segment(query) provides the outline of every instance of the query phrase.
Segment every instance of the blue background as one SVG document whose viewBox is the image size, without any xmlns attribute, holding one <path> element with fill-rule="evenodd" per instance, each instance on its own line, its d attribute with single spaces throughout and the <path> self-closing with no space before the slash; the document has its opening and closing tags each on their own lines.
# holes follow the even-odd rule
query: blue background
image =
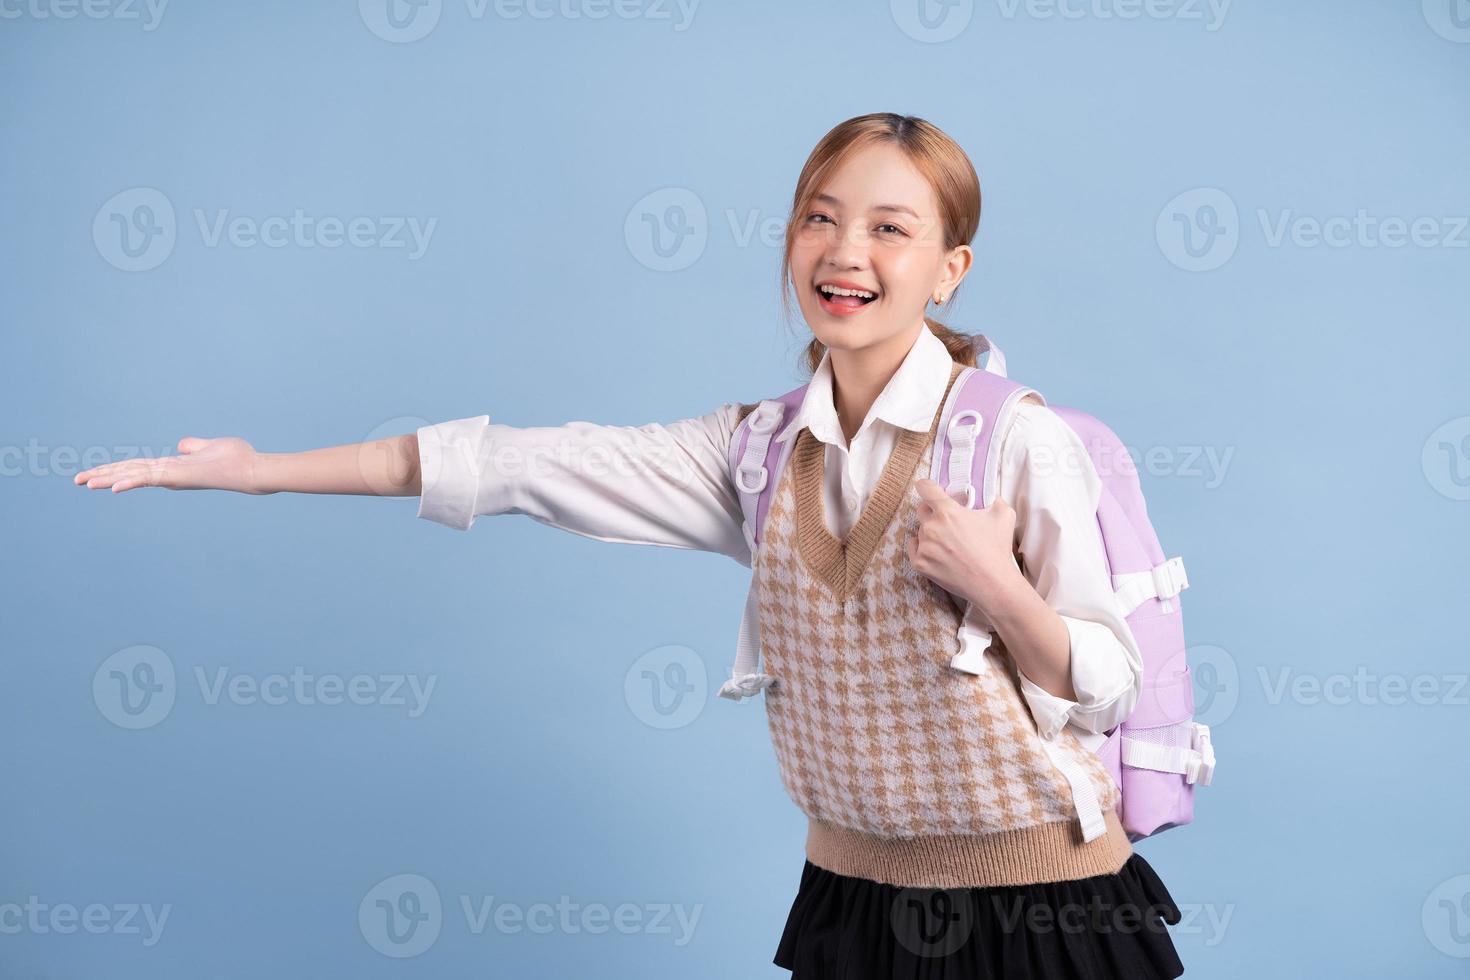
<svg viewBox="0 0 1470 980">
<path fill-rule="evenodd" d="M 723 556 L 593 542 L 519 518 L 483 519 L 466 535 L 414 518 L 417 499 L 79 490 L 71 475 L 106 458 L 170 454 L 183 435 L 238 435 L 273 453 L 349 443 L 483 412 L 506 424 L 670 421 L 790 389 L 807 330 L 780 322 L 777 245 L 731 228 L 784 220 L 801 162 L 828 128 L 853 115 L 887 109 L 931 119 L 971 153 L 986 193 L 975 266 L 948 321 L 998 341 L 1015 377 L 1107 421 L 1129 445 L 1162 453 L 1143 485 L 1165 550 L 1187 560 L 1186 628 L 1221 769 L 1198 797 L 1197 823 L 1139 844 L 1189 916 L 1173 933 L 1190 976 L 1461 977 L 1470 946 L 1470 853 L 1465 832 L 1467 494 L 1467 232 L 1453 228 L 1470 210 L 1470 46 L 1434 2 L 1236 2 L 1211 30 L 1210 14 L 1124 18 L 1108 0 L 1071 3 L 1072 18 L 982 1 L 952 38 L 928 41 L 885 3 L 703 2 L 683 29 L 678 8 L 639 4 L 630 17 L 511 17 L 446 0 L 425 37 L 391 41 L 370 3 L 171 3 L 151 30 L 144 7 L 61 20 L 59 0 L 28 0 L 0 22 L 0 178 L 7 190 L 0 272 L 4 515 L 0 901 L 171 907 L 161 939 L 0 926 L 0 976 L 22 978 L 614 976 L 785 977 L 770 961 L 802 867 L 805 820 L 783 793 L 760 704 L 713 697 L 730 664 L 747 572 Z M 428 249 L 208 244 L 194 216 L 232 215 L 437 219 Z M 383 704 L 207 703 L 194 671 L 261 678 L 276 673 L 436 677 L 427 711 Z M 687 944 L 672 932 L 470 930 L 458 901 L 557 902 L 681 906 L 700 915 Z M 411 872 L 432 881 L 445 906 L 439 939 L 412 960 L 381 955 L 358 927 L 358 906 L 383 879 Z M 130 731 L 110 721 L 91 685 L 110 655 L 138 644 L 159 648 L 177 671 L 177 703 L 157 725 Z M 623 690 L 640 655 L 684 645 L 709 671 L 704 699 L 686 725 L 660 730 Z M 110 198 L 150 187 L 176 209 L 176 240 L 155 268 L 133 272 L 92 228 Z M 1340 247 L 1269 236 L 1283 215 L 1324 220 L 1358 214 L 1434 221 L 1441 243 L 1388 247 L 1364 232 Z M 662 272 L 636 235 L 647 197 L 668 187 L 704 207 L 679 268 Z M 1377 680 L 1338 699 L 1272 695 L 1281 676 L 1325 684 L 1362 668 Z M 1373 683 L 1428 676 L 1430 703 L 1384 703 Z M 1202 271 L 1167 230 L 1182 221 L 1210 248 Z"/>
</svg>

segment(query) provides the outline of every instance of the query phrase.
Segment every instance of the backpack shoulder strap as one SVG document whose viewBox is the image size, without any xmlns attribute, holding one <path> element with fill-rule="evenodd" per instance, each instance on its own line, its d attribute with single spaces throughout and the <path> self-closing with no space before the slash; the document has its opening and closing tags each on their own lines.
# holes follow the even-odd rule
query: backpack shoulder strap
<svg viewBox="0 0 1470 980">
<path fill-rule="evenodd" d="M 734 431 L 727 452 L 727 463 L 743 514 L 742 530 L 753 558 L 760 539 L 760 533 L 782 470 L 790 453 L 794 440 L 777 443 L 777 450 L 773 459 L 770 451 L 773 441 L 802 403 L 808 386 L 804 384 L 774 399 L 765 399 L 753 406 L 742 406 L 741 418 Z"/>
<path fill-rule="evenodd" d="M 759 546 L 761 531 L 782 472 L 794 444 L 794 438 L 775 443 L 774 459 L 771 450 L 773 441 L 790 423 L 805 396 L 807 385 L 803 385 L 777 398 L 763 400 L 753 407 L 744 406 L 727 451 L 727 463 L 742 511 L 742 530 L 751 553 L 752 567 Z M 752 696 L 776 681 L 775 677 L 758 671 L 760 656 L 756 591 L 753 577 L 744 606 L 737 640 L 736 657 L 730 676 L 718 690 L 719 696 L 736 701 Z"/>
<path fill-rule="evenodd" d="M 1019 402 L 1029 394 L 1045 405 L 1045 398 L 1034 389 L 990 371 L 966 367 L 956 380 L 942 409 L 935 449 L 931 459 L 930 478 L 944 487 L 948 493 L 963 495 L 966 507 L 988 506 L 993 502 L 997 489 L 1001 438 Z"/>
</svg>

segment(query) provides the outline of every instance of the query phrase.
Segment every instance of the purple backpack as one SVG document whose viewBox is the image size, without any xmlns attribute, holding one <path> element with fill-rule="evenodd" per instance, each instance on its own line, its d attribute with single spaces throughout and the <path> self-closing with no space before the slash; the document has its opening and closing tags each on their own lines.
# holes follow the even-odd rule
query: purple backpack
<svg viewBox="0 0 1470 980">
<path fill-rule="evenodd" d="M 1193 821 L 1194 787 L 1211 782 L 1215 760 L 1208 726 L 1194 721 L 1193 685 L 1186 657 L 1178 593 L 1188 585 L 1181 557 L 1165 558 L 1147 514 L 1136 470 L 1117 436 L 1102 422 L 1081 410 L 1050 406 L 1080 437 L 1102 484 L 1097 519 L 1114 587 L 1143 659 L 1143 686 L 1133 711 L 1095 750 L 1121 792 L 1120 818 L 1131 842 Z M 971 506 L 988 506 L 997 494 L 1000 440 L 1017 402 L 1035 390 L 1006 378 L 1004 355 L 983 336 L 976 336 L 977 356 L 984 368 L 963 368 L 943 405 L 929 477 Z M 744 514 L 743 531 L 754 559 L 776 485 L 796 439 L 777 444 L 777 459 L 766 458 L 783 417 L 799 408 L 807 390 L 805 384 L 775 399 L 763 400 L 736 428 L 728 452 L 728 463 Z M 740 627 L 736 662 L 718 694 L 739 702 L 778 680 L 757 670 L 759 649 L 754 588 L 748 594 Z M 1104 824 L 1090 780 L 1050 740 L 1043 744 L 1071 784 L 1086 841 L 1103 834 Z M 951 667 L 977 674 L 986 669 L 983 654 L 991 642 L 991 632 L 966 606 Z"/>
</svg>

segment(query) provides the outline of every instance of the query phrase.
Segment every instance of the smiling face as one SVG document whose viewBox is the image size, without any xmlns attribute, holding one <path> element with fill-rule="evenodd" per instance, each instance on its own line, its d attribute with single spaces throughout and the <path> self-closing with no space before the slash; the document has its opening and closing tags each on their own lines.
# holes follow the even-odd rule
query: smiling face
<svg viewBox="0 0 1470 980">
<path fill-rule="evenodd" d="M 798 224 L 791 248 L 790 275 L 804 317 L 817 339 L 834 351 L 854 351 L 909 339 L 922 324 L 926 304 L 934 293 L 951 294 L 973 260 L 968 245 L 944 248 L 944 230 L 933 188 L 897 146 L 881 143 L 856 151 L 829 176 L 806 211 L 792 216 Z"/>
</svg>

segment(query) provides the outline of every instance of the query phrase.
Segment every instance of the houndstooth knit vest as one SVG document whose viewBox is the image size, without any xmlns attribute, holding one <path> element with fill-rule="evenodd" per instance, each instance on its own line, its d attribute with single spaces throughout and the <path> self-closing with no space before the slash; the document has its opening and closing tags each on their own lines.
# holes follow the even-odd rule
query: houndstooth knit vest
<svg viewBox="0 0 1470 980">
<path fill-rule="evenodd" d="M 967 887 L 1058 881 L 1117 872 L 1133 851 L 1115 810 L 1121 794 L 1100 760 L 1064 728 L 1058 737 L 1096 785 L 1108 831 L 1084 844 L 1066 779 L 1049 758 L 1023 697 L 1016 669 L 998 636 L 985 655 L 991 668 L 978 676 L 949 667 L 962 612 L 947 592 L 911 567 L 904 544 L 917 527 L 915 480 L 927 473 L 939 419 L 938 412 L 927 434 L 904 429 L 845 543 L 829 533 L 823 515 L 824 444 L 802 429 L 774 495 L 753 566 L 764 668 L 779 679 L 763 693 L 771 735 L 785 790 L 809 818 L 806 852 L 812 863 L 832 871 L 908 887 Z"/>
</svg>

